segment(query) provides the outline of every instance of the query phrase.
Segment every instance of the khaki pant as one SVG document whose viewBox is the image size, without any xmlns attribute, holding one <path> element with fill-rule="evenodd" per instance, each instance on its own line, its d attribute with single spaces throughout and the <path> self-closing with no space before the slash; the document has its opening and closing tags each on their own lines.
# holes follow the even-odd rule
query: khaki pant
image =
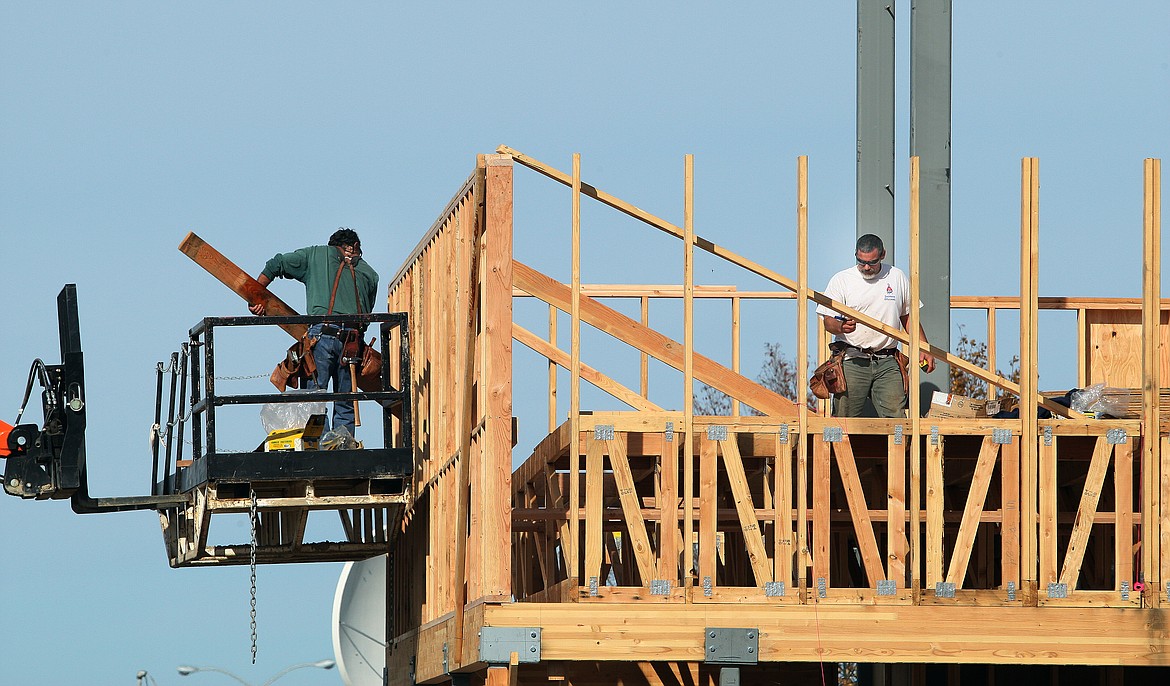
<svg viewBox="0 0 1170 686">
<path fill-rule="evenodd" d="M 866 400 L 871 400 L 878 417 L 904 418 L 907 399 L 899 366 L 893 355 L 871 357 L 856 357 L 844 359 L 843 366 L 848 392 L 833 398 L 833 417 L 863 417 Z"/>
</svg>

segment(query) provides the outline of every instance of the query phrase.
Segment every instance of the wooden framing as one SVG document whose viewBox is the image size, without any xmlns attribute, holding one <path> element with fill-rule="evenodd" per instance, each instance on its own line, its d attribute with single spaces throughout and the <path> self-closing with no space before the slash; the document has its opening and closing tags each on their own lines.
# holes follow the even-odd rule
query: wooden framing
<svg viewBox="0 0 1170 686">
<path fill-rule="evenodd" d="M 482 162 L 389 286 L 390 307 L 412 312 L 410 344 L 415 355 L 416 477 L 405 525 L 394 543 L 392 633 L 387 659 L 391 683 L 444 683 L 457 671 L 478 673 L 489 683 L 592 683 L 627 672 L 631 683 L 713 683 L 716 673 L 702 658 L 707 627 L 750 627 L 759 631 L 760 671 L 781 662 L 860 661 L 927 663 L 1166 665 L 1170 647 L 1165 611 L 1170 522 L 1167 444 L 1159 418 L 1162 302 L 1159 289 L 1160 167 L 1146 164 L 1143 300 L 1038 297 L 1038 161 L 1026 158 L 1021 171 L 1021 291 L 1019 297 L 952 298 L 952 306 L 987 311 L 990 365 L 979 376 L 1023 398 L 1023 407 L 1044 406 L 1034 375 L 1039 309 L 1075 310 L 1085 357 L 1095 311 L 1111 309 L 1142 313 L 1143 415 L 1129 419 L 959 419 L 841 419 L 826 417 L 763 388 L 739 373 L 741 298 L 795 299 L 800 398 L 806 395 L 810 303 L 839 307 L 807 285 L 808 159 L 796 165 L 797 280 L 790 280 L 695 235 L 692 156 L 685 157 L 683 223 L 676 227 L 583 182 L 578 154 L 568 176 L 506 147 Z M 682 240 L 682 285 L 602 285 L 581 283 L 581 197 L 595 199 Z M 572 255 L 567 284 L 512 258 L 512 162 L 570 186 Z M 547 363 L 549 433 L 514 470 L 511 453 L 511 340 L 532 349 Z M 728 367 L 695 350 L 694 298 L 725 298 L 731 309 L 731 359 Z M 488 664 L 474 638 L 482 627 L 540 627 L 540 664 L 526 664 L 522 656 Z M 793 291 L 776 293 L 696 284 L 693 251 L 696 246 Z M 626 386 L 580 343 L 584 323 L 639 351 L 638 380 Z M 997 312 L 1020 309 L 1022 380 L 1015 386 L 993 374 Z M 685 387 L 679 403 L 651 402 L 647 364 L 652 357 L 679 371 Z M 736 402 L 729 416 L 695 416 L 691 381 L 702 381 L 727 393 Z M 548 339 L 512 321 L 512 299 L 533 297 L 549 305 Z M 651 309 L 659 298 L 683 299 L 682 340 L 671 340 L 651 326 Z M 918 163 L 910 161 L 910 273 L 912 299 L 918 299 Z M 593 412 L 579 403 L 582 379 L 623 401 L 631 412 Z M 556 367 L 569 369 L 568 414 L 557 416 Z M 447 515 L 460 499 L 458 471 L 468 468 L 467 518 Z M 478 321 L 463 327 L 443 312 L 465 312 L 475 296 L 481 304 Z M 628 318 L 606 304 L 609 298 L 637 298 L 640 316 Z M 557 317 L 569 316 L 568 350 L 558 346 Z M 904 334 L 912 358 L 921 349 L 951 356 Z M 475 362 L 458 366 L 457 345 L 468 345 Z M 471 410 L 452 415 L 451 402 L 469 397 Z M 1077 377 L 1091 379 L 1092 367 L 1082 363 Z"/>
</svg>

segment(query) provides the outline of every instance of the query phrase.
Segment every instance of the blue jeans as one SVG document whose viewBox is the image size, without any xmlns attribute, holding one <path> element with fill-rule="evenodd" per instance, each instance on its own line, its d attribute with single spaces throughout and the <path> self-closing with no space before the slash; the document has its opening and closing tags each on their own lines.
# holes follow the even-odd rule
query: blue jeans
<svg viewBox="0 0 1170 686">
<path fill-rule="evenodd" d="M 317 342 L 313 349 L 314 360 L 317 368 L 315 380 L 309 380 L 308 388 L 312 390 L 329 390 L 331 379 L 334 392 L 351 392 L 352 385 L 349 367 L 341 363 L 343 342 L 337 337 L 320 335 L 321 325 L 312 325 L 308 331 L 310 337 L 317 338 Z M 344 427 L 348 430 L 351 436 L 355 436 L 354 411 L 353 403 L 348 401 L 333 402 L 332 429 Z"/>
</svg>

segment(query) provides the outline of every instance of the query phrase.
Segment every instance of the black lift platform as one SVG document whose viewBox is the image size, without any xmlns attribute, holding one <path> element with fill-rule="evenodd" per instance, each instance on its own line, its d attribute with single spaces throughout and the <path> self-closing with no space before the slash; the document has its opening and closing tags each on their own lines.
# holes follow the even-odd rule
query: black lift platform
<svg viewBox="0 0 1170 686">
<path fill-rule="evenodd" d="M 401 523 L 410 495 L 412 464 L 409 342 L 406 313 L 329 316 L 329 323 L 375 331 L 383 360 L 380 390 L 350 393 L 304 392 L 293 394 L 223 395 L 215 391 L 215 334 L 217 327 L 280 326 L 286 330 L 324 322 L 324 317 L 237 317 L 204 319 L 189 332 L 189 341 L 171 356 L 169 368 L 159 364 L 150 496 L 94 498 L 87 491 L 85 440 L 86 398 L 75 285 L 69 284 L 58 297 L 62 363 L 54 366 L 35 361 L 26 392 L 26 402 L 34 380 L 41 381 L 45 426 L 18 424 L 8 435 L 3 487 L 7 493 L 28 499 L 69 499 L 76 513 L 95 513 L 151 509 L 159 513 L 169 561 L 172 567 L 358 560 L 386 553 Z M 337 400 L 362 401 L 367 428 L 381 423 L 382 447 L 349 450 L 278 452 L 217 450 L 216 409 L 228 406 L 291 402 L 331 402 Z M 245 514 L 251 522 L 249 539 L 224 546 L 208 543 L 214 514 Z M 309 513 L 338 512 L 342 540 L 306 540 Z M 164 382 L 169 374 L 169 402 L 164 397 Z M 184 447 L 189 439 L 192 454 L 184 459 Z"/>
</svg>

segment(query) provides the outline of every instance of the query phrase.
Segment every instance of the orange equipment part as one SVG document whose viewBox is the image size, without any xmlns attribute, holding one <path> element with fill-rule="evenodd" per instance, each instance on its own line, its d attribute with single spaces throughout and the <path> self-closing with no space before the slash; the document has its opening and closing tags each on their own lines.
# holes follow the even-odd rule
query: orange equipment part
<svg viewBox="0 0 1170 686">
<path fill-rule="evenodd" d="M 0 457 L 8 457 L 11 453 L 8 447 L 8 437 L 13 427 L 0 419 Z"/>
</svg>

